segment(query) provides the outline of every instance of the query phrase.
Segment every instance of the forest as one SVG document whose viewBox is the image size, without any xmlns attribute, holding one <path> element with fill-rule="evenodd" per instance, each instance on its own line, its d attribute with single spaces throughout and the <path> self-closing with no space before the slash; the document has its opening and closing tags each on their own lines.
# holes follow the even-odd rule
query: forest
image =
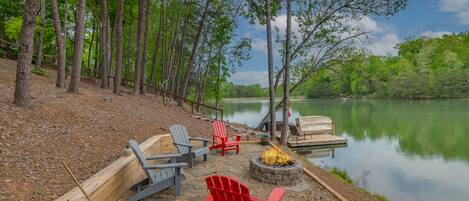
<svg viewBox="0 0 469 201">
<path fill-rule="evenodd" d="M 469 33 L 458 33 L 460 34 L 445 35 L 440 38 L 422 38 L 409 39 L 398 46 L 398 56 L 380 56 L 368 55 L 362 52 L 354 53 L 352 62 L 344 65 L 338 65 L 328 69 L 322 69 L 311 79 L 304 83 L 297 92 L 309 98 L 352 97 L 395 98 L 413 99 L 418 98 L 448 98 L 469 97 Z"/>
<path fill-rule="evenodd" d="M 439 98 L 456 98 L 469 97 L 469 33 L 459 33 L 435 38 L 421 37 L 408 39 L 398 46 L 398 56 L 380 56 L 369 54 L 364 51 L 357 51 L 353 53 L 350 62 L 319 70 L 311 79 L 300 85 L 292 95 L 310 98 L 362 97 L 377 98 L 406 99 Z M 267 97 L 267 87 L 263 88 L 258 85 L 235 85 L 229 83 L 223 86 L 225 97 Z M 277 91 L 277 96 L 281 96 L 282 91 Z"/>
<path fill-rule="evenodd" d="M 78 77 L 94 80 L 103 88 L 112 88 L 115 93 L 120 94 L 121 86 L 133 89 L 131 94 L 146 94 L 146 87 L 157 86 L 159 90 L 193 99 L 199 103 L 221 99 L 219 88 L 231 71 L 249 57 L 250 41 L 246 38 L 233 38 L 239 16 L 243 14 L 245 6 L 241 1 L 200 1 L 172 0 L 166 1 L 132 0 L 109 1 L 87 0 L 17 1 L 3 0 L 0 3 L 0 39 L 13 45 L 9 50 L 0 49 L 0 56 L 5 57 L 16 58 L 20 52 L 21 34 L 24 16 L 23 9 L 27 9 L 29 5 L 35 5 L 35 24 L 32 52 L 33 67 L 32 72 L 36 74 L 43 74 L 41 67 L 57 63 L 59 68 L 58 72 L 57 87 L 65 87 L 64 80 L 71 76 L 73 81 Z M 81 58 L 81 69 L 76 73 L 72 72 L 76 56 Z M 79 23 L 78 14 L 83 14 L 83 30 L 77 30 Z M 78 91 L 77 82 L 71 81 L 69 91 Z M 79 41 L 77 31 L 83 32 L 83 41 Z M 79 55 L 74 55 L 80 45 Z"/>
</svg>

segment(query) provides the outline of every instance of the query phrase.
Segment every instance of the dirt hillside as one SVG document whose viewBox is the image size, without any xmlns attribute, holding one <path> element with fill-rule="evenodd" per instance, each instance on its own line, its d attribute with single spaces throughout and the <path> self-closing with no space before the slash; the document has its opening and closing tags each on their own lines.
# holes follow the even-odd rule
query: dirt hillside
<svg viewBox="0 0 469 201">
<path fill-rule="evenodd" d="M 100 89 L 91 82 L 81 85 L 79 96 L 67 93 L 64 89 L 55 88 L 55 71 L 49 70 L 48 77 L 32 76 L 32 85 L 33 109 L 29 110 L 18 108 L 12 104 L 13 99 L 16 61 L 0 59 L 0 200 L 50 200 L 57 197 L 74 187 L 71 179 L 62 166 L 60 161 L 66 161 L 76 175 L 79 181 L 83 181 L 119 157 L 128 140 L 136 139 L 139 143 L 153 135 L 161 134 L 164 128 L 176 123 L 181 123 L 187 126 L 191 134 L 195 136 L 208 136 L 211 131 L 210 124 L 200 120 L 195 120 L 174 104 L 163 105 L 161 98 L 153 95 L 141 96 L 131 96 L 124 92 L 122 96 L 116 96 L 108 89 Z"/>
</svg>

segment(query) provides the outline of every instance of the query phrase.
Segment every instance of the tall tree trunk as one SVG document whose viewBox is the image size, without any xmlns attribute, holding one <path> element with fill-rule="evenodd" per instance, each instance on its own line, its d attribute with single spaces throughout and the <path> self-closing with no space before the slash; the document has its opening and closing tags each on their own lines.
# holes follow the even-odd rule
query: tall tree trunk
<svg viewBox="0 0 469 201">
<path fill-rule="evenodd" d="M 65 86 L 65 48 L 62 35 L 61 24 L 58 9 L 57 0 L 51 0 L 51 11 L 53 19 L 54 25 L 57 52 L 57 63 L 58 67 L 57 74 L 56 87 L 60 88 L 64 88 Z"/>
<path fill-rule="evenodd" d="M 93 46 L 94 38 L 95 38 L 96 26 L 96 20 L 97 19 L 93 18 L 93 25 L 91 38 L 88 49 L 88 57 L 87 62 L 88 60 L 87 67 L 87 76 L 91 77 L 92 73 L 91 72 L 91 54 Z"/>
<path fill-rule="evenodd" d="M 25 108 L 31 108 L 32 105 L 31 100 L 31 71 L 30 67 L 32 59 L 32 53 L 34 45 L 35 18 L 36 6 L 36 0 L 25 0 L 24 4 L 24 8 L 22 28 L 20 39 L 20 43 L 19 47 L 20 49 L 17 60 L 16 82 L 15 84 L 14 105 Z"/>
<path fill-rule="evenodd" d="M 121 73 L 123 49 L 123 35 L 122 31 L 123 27 L 123 20 L 124 14 L 125 0 L 119 0 L 118 9 L 117 20 L 116 27 L 116 31 L 117 45 L 116 43 L 117 49 L 117 57 L 115 69 L 114 79 L 113 84 L 114 84 L 114 88 L 113 92 L 119 95 L 120 93 L 121 77 Z"/>
<path fill-rule="evenodd" d="M 64 9 L 64 14 L 63 29 L 63 38 L 64 54 L 64 58 L 65 62 L 64 73 L 67 69 L 67 33 L 68 11 L 68 0 L 65 0 Z M 65 72 L 64 74 L 64 81 L 65 79 Z M 65 83 L 64 86 L 65 88 Z"/>
<path fill-rule="evenodd" d="M 42 66 L 43 57 L 44 35 L 45 17 L 45 0 L 40 0 L 40 26 L 38 40 L 38 45 L 37 54 L 36 67 L 39 68 Z"/>
<path fill-rule="evenodd" d="M 107 88 L 108 79 L 109 55 L 109 30 L 108 24 L 109 26 L 109 22 L 108 16 L 109 18 L 108 5 L 108 0 L 101 0 L 101 35 L 100 39 L 101 47 L 101 58 L 102 56 L 101 63 L 101 88 Z"/>
<path fill-rule="evenodd" d="M 146 12 L 146 6 L 147 0 L 139 0 L 139 12 L 138 21 L 137 42 L 137 46 L 135 68 L 135 77 L 134 84 L 132 92 L 132 95 L 137 95 L 140 89 L 141 76 L 143 51 L 144 35 L 146 20 L 145 14 Z"/>
<path fill-rule="evenodd" d="M 270 0 L 265 0 L 266 20 L 266 27 L 267 43 L 268 57 L 268 61 L 269 93 L 269 98 L 270 124 L 270 131 L 271 139 L 275 139 L 276 129 L 276 114 L 274 110 L 275 110 L 275 97 L 274 80 L 273 73 L 274 75 L 273 63 L 272 42 L 271 20 L 271 16 Z"/>
<path fill-rule="evenodd" d="M 141 78 L 140 91 L 142 95 L 146 95 L 146 85 L 145 87 L 146 81 L 146 66 L 147 60 L 148 40 L 149 21 L 150 9 L 150 2 L 151 1 L 147 0 L 146 5 L 147 3 L 145 17 L 144 37 L 143 41 L 144 41 L 142 56 L 142 62 L 141 67 L 142 65 Z"/>
<path fill-rule="evenodd" d="M 190 78 L 190 74 L 192 70 L 193 64 L 194 66 L 195 57 L 199 41 L 203 31 L 204 30 L 205 20 L 208 13 L 209 3 L 210 5 L 210 0 L 206 0 L 206 2 L 201 21 L 200 21 L 198 30 L 193 44 L 190 58 L 186 69 L 186 73 L 182 91 L 182 97 L 187 97 L 188 91 L 188 87 Z"/>
<path fill-rule="evenodd" d="M 170 56 L 169 60 L 168 71 L 167 70 L 168 77 L 166 81 L 167 82 L 168 82 L 172 79 L 174 74 L 173 71 L 174 59 L 174 55 L 176 48 L 177 39 L 179 27 L 180 16 L 181 10 L 183 6 L 183 0 L 180 0 L 177 14 L 176 19 L 174 35 L 172 44 Z M 172 86 L 166 84 L 167 88 L 166 86 L 165 90 L 170 90 Z"/>
<path fill-rule="evenodd" d="M 219 106 L 220 93 L 221 75 L 220 76 L 221 68 L 221 58 L 222 54 L 223 44 L 220 44 L 220 46 L 218 52 L 218 56 L 217 73 L 217 77 L 216 94 L 216 102 L 215 107 L 218 108 Z"/>
<path fill-rule="evenodd" d="M 71 80 L 69 86 L 68 91 L 71 93 L 78 93 L 79 91 L 80 74 L 82 65 L 83 43 L 84 43 L 85 19 L 85 12 L 86 0 L 78 0 L 76 22 L 75 33 L 74 46 L 74 50 L 72 66 Z"/>
<path fill-rule="evenodd" d="M 108 63 L 107 74 L 108 76 L 106 84 L 106 88 L 109 88 L 110 86 L 110 78 L 112 75 L 112 71 L 113 63 L 114 59 L 113 58 L 115 37 L 116 28 L 115 24 L 116 22 L 115 20 L 114 25 L 115 26 L 111 27 L 110 22 L 110 18 L 108 18 L 108 32 L 109 30 L 108 47 L 109 47 L 108 52 L 109 57 L 108 58 Z M 117 16 L 116 19 L 117 21 Z"/>
<path fill-rule="evenodd" d="M 281 145 L 286 146 L 287 144 L 287 134 L 289 115 L 289 106 L 290 102 L 289 97 L 289 74 L 290 58 L 291 50 L 290 52 L 291 34 L 291 0 L 287 0 L 287 25 L 286 32 L 285 53 L 285 60 L 284 81 L 283 85 L 284 91 L 283 112 L 283 126 L 281 134 Z"/>
<path fill-rule="evenodd" d="M 93 75 L 94 80 L 96 80 L 98 76 L 99 66 L 99 62 L 100 50 L 99 48 L 100 40 L 97 36 L 95 44 L 94 66 Z M 100 31 L 99 27 L 101 26 L 97 26 L 96 34 L 99 35 L 100 35 Z"/>
<path fill-rule="evenodd" d="M 205 88 L 208 77 L 209 72 L 210 70 L 211 62 L 212 46 L 214 38 L 214 33 L 212 33 L 210 39 L 208 46 L 209 47 L 207 65 L 204 73 L 203 80 L 200 86 L 198 86 L 199 90 L 199 92 L 197 96 L 197 103 L 203 103 Z M 199 109 L 199 105 L 197 107 L 197 112 Z M 213 31 L 214 29 L 215 31 L 216 26 L 215 24 Z"/>
<path fill-rule="evenodd" d="M 180 73 L 182 66 L 181 68 L 184 52 L 184 46 L 185 36 L 188 28 L 189 20 L 189 15 L 187 15 L 184 20 L 183 31 L 182 29 L 181 36 L 181 40 L 180 40 L 177 59 L 176 66 L 177 67 L 175 79 L 172 80 L 173 83 L 172 84 L 173 88 L 172 89 L 173 93 L 178 94 L 180 94 L 178 92 L 180 87 L 178 87 L 180 82 Z"/>
<path fill-rule="evenodd" d="M 164 11 L 160 11 L 159 23 L 157 35 L 155 38 L 155 45 L 154 52 L 152 60 L 152 67 L 150 77 L 150 82 L 148 82 L 154 86 L 154 87 L 158 87 L 156 85 L 155 79 L 156 75 L 157 57 L 160 44 L 161 33 L 162 31 L 163 12 Z M 163 7 L 163 2 L 162 5 Z M 163 8 L 162 6 L 161 8 Z"/>
<path fill-rule="evenodd" d="M 131 32 L 133 25 L 133 14 L 132 10 L 134 9 L 130 9 L 129 18 L 128 20 L 130 21 L 129 25 L 129 29 L 127 38 L 127 42 L 126 61 L 126 65 L 124 74 L 125 86 L 129 87 L 130 72 L 131 64 L 131 55 L 132 43 L 131 36 L 132 30 Z"/>
</svg>

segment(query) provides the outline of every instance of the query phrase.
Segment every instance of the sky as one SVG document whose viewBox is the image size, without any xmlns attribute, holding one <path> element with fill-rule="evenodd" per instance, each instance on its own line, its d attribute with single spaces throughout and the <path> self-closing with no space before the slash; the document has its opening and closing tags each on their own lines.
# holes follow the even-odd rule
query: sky
<svg viewBox="0 0 469 201">
<path fill-rule="evenodd" d="M 359 26 L 364 30 L 371 32 L 368 36 L 370 40 L 366 44 L 367 49 L 373 54 L 378 55 L 396 55 L 398 50 L 393 47 L 409 38 L 424 37 L 440 37 L 445 34 L 455 33 L 469 31 L 469 0 L 409 0 L 405 9 L 400 11 L 393 16 L 387 17 L 366 16 L 359 22 Z M 265 27 L 258 24 L 250 24 L 246 19 L 240 18 L 239 26 L 236 32 L 236 38 L 248 37 L 252 39 L 251 59 L 245 61 L 241 67 L 237 68 L 228 80 L 239 85 L 259 84 L 264 87 L 268 86 L 267 67 L 267 49 Z M 272 26 L 279 29 L 280 33 L 284 33 L 286 22 L 286 17 L 283 13 L 272 22 Z M 279 48 L 278 44 L 274 44 L 274 66 L 278 66 L 281 58 L 277 51 Z M 293 19 L 292 26 L 292 31 L 295 32 L 297 25 Z"/>
</svg>

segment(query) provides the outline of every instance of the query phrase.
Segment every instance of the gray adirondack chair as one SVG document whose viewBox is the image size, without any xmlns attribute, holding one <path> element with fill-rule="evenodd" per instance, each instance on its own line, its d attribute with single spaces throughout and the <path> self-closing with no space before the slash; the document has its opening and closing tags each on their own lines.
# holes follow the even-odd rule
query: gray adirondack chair
<svg viewBox="0 0 469 201">
<path fill-rule="evenodd" d="M 148 178 L 136 184 L 133 188 L 136 192 L 136 194 L 130 197 L 127 201 L 137 201 L 170 187 L 175 186 L 176 190 L 176 196 L 180 196 L 181 192 L 181 182 L 185 180 L 185 176 L 181 172 L 181 168 L 188 165 L 185 163 L 176 163 L 176 159 L 182 155 L 180 154 L 162 155 L 147 157 L 145 157 L 138 144 L 134 140 L 130 140 L 128 143 L 143 169 L 146 174 Z M 152 160 L 169 159 L 169 163 L 165 164 L 149 164 L 147 160 Z M 160 171 L 155 172 L 156 168 Z"/>
<path fill-rule="evenodd" d="M 202 156 L 203 154 L 204 160 L 205 161 L 207 161 L 209 150 L 208 144 L 209 140 L 204 138 L 202 138 L 190 137 L 187 130 L 185 126 L 180 124 L 175 124 L 170 127 L 169 130 L 174 142 L 173 144 L 177 147 L 179 153 L 183 155 L 183 157 L 188 158 L 189 166 L 191 169 L 193 166 L 193 161 L 197 158 L 195 157 Z M 191 143 L 190 140 L 203 141 L 203 146 L 202 148 L 194 149 L 194 147 Z"/>
</svg>

